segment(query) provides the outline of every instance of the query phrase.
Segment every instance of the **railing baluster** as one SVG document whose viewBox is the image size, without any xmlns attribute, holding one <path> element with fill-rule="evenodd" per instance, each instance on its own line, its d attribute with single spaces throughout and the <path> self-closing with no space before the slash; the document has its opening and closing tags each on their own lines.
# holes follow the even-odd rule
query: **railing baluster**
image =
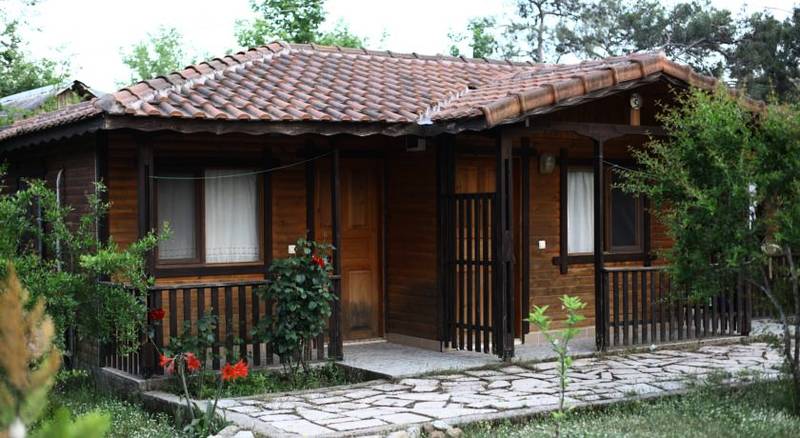
<svg viewBox="0 0 800 438">
<path fill-rule="evenodd" d="M 614 345 L 619 347 L 620 343 L 620 324 L 621 320 L 620 311 L 619 286 L 619 273 L 615 271 L 613 274 L 613 283 L 614 313 Z"/>
<path fill-rule="evenodd" d="M 177 299 L 176 295 L 177 291 L 173 289 L 173 290 L 168 291 L 169 297 L 169 339 L 171 339 L 178 336 L 177 311 Z"/>
<path fill-rule="evenodd" d="M 650 300 L 650 341 L 654 343 L 657 341 L 656 332 L 657 334 L 656 321 L 656 307 L 657 303 L 656 292 L 655 280 L 658 272 L 652 270 L 649 274 Z"/>
<path fill-rule="evenodd" d="M 216 341 L 214 341 L 212 366 L 214 370 L 220 370 L 220 345 L 222 341 L 221 328 L 222 321 L 220 316 L 219 307 L 219 291 L 218 287 L 213 287 L 211 290 L 211 294 L 212 314 L 215 315 L 217 323 L 216 328 Z"/>
<path fill-rule="evenodd" d="M 259 297 L 257 291 L 258 287 L 254 286 L 252 289 L 251 305 L 252 317 L 252 324 L 251 331 L 256 329 L 260 320 L 260 308 Z M 253 362 L 254 366 L 259 366 L 261 363 L 261 344 L 257 336 L 251 335 Z M 323 359 L 322 357 L 317 359 Z"/>
<path fill-rule="evenodd" d="M 635 345 L 639 343 L 639 331 L 638 306 L 638 292 L 637 271 L 631 271 L 631 298 L 632 314 L 631 318 L 632 322 L 632 338 L 631 344 Z"/>
<path fill-rule="evenodd" d="M 623 345 L 629 345 L 628 326 L 629 319 L 628 318 L 628 271 L 622 271 L 622 307 L 623 327 L 622 325 L 623 333 Z"/>
<path fill-rule="evenodd" d="M 191 295 L 190 290 L 190 288 L 182 289 L 183 313 L 183 324 L 185 326 L 180 329 L 184 330 L 188 322 L 189 333 L 192 333 L 191 305 Z"/>
<path fill-rule="evenodd" d="M 246 322 L 247 318 L 246 304 L 247 306 L 246 291 L 246 286 L 239 285 L 238 288 L 238 304 L 239 310 L 238 314 L 239 336 L 240 340 L 239 357 L 246 359 L 247 357 L 247 326 Z"/>
<path fill-rule="evenodd" d="M 233 353 L 234 346 L 233 341 L 234 336 L 233 315 L 232 292 L 232 286 L 225 286 L 224 290 L 225 308 L 225 357 L 227 362 L 234 362 Z"/>
<path fill-rule="evenodd" d="M 483 273 L 482 294 L 483 301 L 482 305 L 483 309 L 482 326 L 483 352 L 487 353 L 490 352 L 490 333 L 489 329 L 490 325 L 490 307 L 489 302 L 491 282 L 491 269 L 490 238 L 490 224 L 489 220 L 490 216 L 491 198 L 485 197 L 483 201 L 482 214 L 482 241 L 483 246 L 482 251 L 484 264 L 482 268 Z"/>
<path fill-rule="evenodd" d="M 466 246 L 466 255 L 464 259 L 464 268 L 466 271 L 466 283 L 465 287 L 466 301 L 466 318 L 462 321 L 466 326 L 466 347 L 468 351 L 473 351 L 473 320 L 472 316 L 473 306 L 473 284 L 474 258 L 472 240 L 473 236 L 472 223 L 472 201 L 470 197 L 465 197 L 463 201 L 465 205 L 465 234 L 463 242 L 459 243 Z"/>
</svg>

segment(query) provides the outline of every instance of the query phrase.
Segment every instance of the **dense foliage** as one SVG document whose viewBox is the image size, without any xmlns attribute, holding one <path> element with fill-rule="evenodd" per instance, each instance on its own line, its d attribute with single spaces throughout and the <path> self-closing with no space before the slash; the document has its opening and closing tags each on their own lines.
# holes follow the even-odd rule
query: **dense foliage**
<svg viewBox="0 0 800 438">
<path fill-rule="evenodd" d="M 150 79 L 160 75 L 164 75 L 178 70 L 190 62 L 185 49 L 182 35 L 174 28 L 161 27 L 154 33 L 148 34 L 147 39 L 137 43 L 130 49 L 123 53 L 123 62 L 131 71 L 130 83 Z"/>
<path fill-rule="evenodd" d="M 351 32 L 346 24 L 341 21 L 336 23 L 335 27 L 329 31 L 322 31 L 321 27 L 325 21 L 325 0 L 251 0 L 251 8 L 256 15 L 254 20 L 237 22 L 236 31 L 236 37 L 239 44 L 244 47 L 253 47 L 266 44 L 276 40 L 280 40 L 292 43 L 314 43 L 326 45 L 336 45 L 346 47 L 361 48 L 367 43 L 365 39 Z"/>
<path fill-rule="evenodd" d="M 60 205 L 55 192 L 42 181 L 30 180 L 25 188 L 14 193 L 0 193 L 0 260 L 13 262 L 23 284 L 35 300 L 44 299 L 46 310 L 55 323 L 56 345 L 66 353 L 71 353 L 65 342 L 66 333 L 72 332 L 79 338 L 88 337 L 103 340 L 117 339 L 121 347 L 136 348 L 144 331 L 147 311 L 144 299 L 148 287 L 153 281 L 145 272 L 145 254 L 156 246 L 160 236 L 152 233 L 122 250 L 113 241 L 101 242 L 95 230 L 96 224 L 106 213 L 108 205 L 100 200 L 100 194 L 106 189 L 99 182 L 94 193 L 87 194 L 87 206 L 83 214 L 77 214 L 71 206 Z M 97 283 L 98 278 L 113 279 L 130 287 Z"/>
<path fill-rule="evenodd" d="M 330 277 L 332 268 L 327 259 L 331 246 L 303 239 L 296 241 L 295 253 L 287 258 L 274 260 L 269 268 L 270 280 L 269 284 L 258 291 L 264 299 L 274 303 L 274 312 L 260 321 L 255 334 L 265 342 L 271 343 L 275 352 L 279 355 L 286 366 L 295 374 L 298 364 L 307 370 L 304 353 L 311 343 L 328 325 L 333 300 L 337 298 L 332 290 L 332 281 Z"/>
<path fill-rule="evenodd" d="M 785 105 L 770 105 L 758 113 L 752 113 L 744 102 L 732 97 L 725 89 L 720 89 L 712 94 L 696 91 L 679 98 L 679 105 L 663 114 L 660 118 L 669 136 L 651 141 L 646 148 L 632 151 L 641 170 L 623 170 L 623 189 L 649 197 L 656 217 L 665 225 L 674 244 L 665 254 L 672 283 L 679 289 L 688 290 L 695 299 L 704 299 L 735 288 L 740 276 L 773 304 L 784 326 L 784 354 L 794 381 L 800 411 L 800 343 L 791 346 L 790 323 L 795 325 L 794 341 L 800 340 L 800 320 L 788 317 L 800 314 L 800 287 L 796 258 L 800 243 L 800 109 Z M 771 259 L 781 257 L 785 263 L 773 263 Z"/>
</svg>

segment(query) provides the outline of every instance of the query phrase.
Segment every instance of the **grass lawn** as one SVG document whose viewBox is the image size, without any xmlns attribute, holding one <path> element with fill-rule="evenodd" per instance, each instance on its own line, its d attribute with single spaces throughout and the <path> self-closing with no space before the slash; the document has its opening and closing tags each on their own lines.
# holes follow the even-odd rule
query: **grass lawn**
<svg viewBox="0 0 800 438">
<path fill-rule="evenodd" d="M 577 411 L 570 414 L 564 422 L 561 431 L 562 436 L 577 437 L 742 437 L 750 438 L 771 437 L 800 437 L 800 415 L 793 414 L 789 382 L 761 382 L 739 388 L 723 388 L 708 384 L 700 386 L 695 393 L 647 402 L 638 402 L 598 409 Z M 521 424 L 478 424 L 465 427 L 465 437 L 554 437 L 554 424 L 551 417 L 545 419 L 535 418 Z"/>
<path fill-rule="evenodd" d="M 313 389 L 362 382 L 365 378 L 351 373 L 345 373 L 342 368 L 332 363 L 327 363 L 323 365 L 311 367 L 308 372 L 299 371 L 294 381 L 290 376 L 279 370 L 252 370 L 247 377 L 226 383 L 223 387 L 222 397 L 237 397 L 260 394 Z M 209 399 L 214 397 L 217 389 L 218 378 L 216 373 L 206 372 L 202 376 L 203 381 L 200 385 L 200 375 L 190 376 L 188 383 L 189 390 L 191 395 L 200 399 Z M 181 395 L 182 391 L 179 381 L 175 377 L 169 387 L 170 392 Z"/>
<path fill-rule="evenodd" d="M 119 398 L 96 387 L 90 378 L 84 375 L 79 375 L 70 377 L 60 377 L 58 383 L 51 392 L 49 399 L 49 404 L 42 420 L 50 416 L 60 407 L 66 407 L 74 417 L 96 410 L 110 414 L 112 422 L 107 437 L 112 438 L 145 438 L 175 437 L 180 435 L 180 431 L 175 428 L 173 417 L 162 413 L 154 414 L 146 411 L 139 405 Z"/>
</svg>

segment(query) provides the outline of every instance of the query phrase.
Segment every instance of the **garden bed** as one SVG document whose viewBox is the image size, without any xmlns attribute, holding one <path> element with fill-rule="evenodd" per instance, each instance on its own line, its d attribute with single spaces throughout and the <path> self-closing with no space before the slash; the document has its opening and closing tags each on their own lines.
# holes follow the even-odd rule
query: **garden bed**
<svg viewBox="0 0 800 438">
<path fill-rule="evenodd" d="M 761 381 L 748 385 L 732 388 L 709 384 L 699 386 L 696 392 L 650 401 L 642 401 L 613 406 L 575 411 L 564 420 L 561 427 L 561 436 L 600 437 L 645 437 L 649 436 L 672 437 L 796 437 L 800 428 L 800 417 L 792 409 L 791 383 L 787 381 Z M 536 417 L 522 422 L 482 423 L 466 426 L 464 430 L 466 437 L 554 437 L 555 421 L 551 418 Z"/>
<path fill-rule="evenodd" d="M 241 397 L 262 394 L 287 392 L 313 389 L 357 383 L 371 380 L 371 376 L 358 370 L 344 367 L 332 362 L 310 365 L 308 372 L 298 371 L 294 378 L 280 368 L 252 370 L 247 377 L 232 381 L 223 386 L 221 396 L 223 398 Z M 217 388 L 217 372 L 204 372 L 201 374 L 191 375 L 187 382 L 190 393 L 194 399 L 213 399 Z M 176 395 L 182 395 L 182 389 L 177 378 L 169 381 L 163 390 Z"/>
</svg>

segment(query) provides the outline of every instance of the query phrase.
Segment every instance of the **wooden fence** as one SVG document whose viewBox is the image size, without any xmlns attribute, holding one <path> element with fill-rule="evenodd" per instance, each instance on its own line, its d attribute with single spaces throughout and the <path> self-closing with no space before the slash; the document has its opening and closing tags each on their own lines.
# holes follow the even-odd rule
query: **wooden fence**
<svg viewBox="0 0 800 438">
<path fill-rule="evenodd" d="M 151 343 L 145 341 L 134 353 L 122 354 L 122 349 L 113 342 L 105 345 L 101 354 L 102 366 L 115 368 L 132 374 L 146 376 L 163 372 L 158 365 L 160 352 L 169 345 L 171 337 L 184 335 L 187 330 L 193 335 L 198 334 L 198 322 L 206 315 L 211 314 L 216 316 L 215 342 L 208 352 L 208 362 L 203 366 L 207 369 L 219 370 L 226 362 L 234 362 L 244 358 L 252 367 L 269 366 L 280 362 L 270 343 L 261 342 L 252 335 L 252 331 L 265 316 L 273 311 L 273 303 L 265 300 L 259 296 L 256 289 L 267 284 L 267 280 L 256 280 L 218 283 L 159 285 L 150 288 L 148 295 L 148 309 L 164 309 L 164 319 L 150 326 L 155 328 Z M 324 332 L 314 340 L 304 353 L 306 360 L 324 360 L 327 356 Z"/>
<path fill-rule="evenodd" d="M 603 270 L 603 313 L 604 329 L 598 335 L 603 337 L 602 345 L 607 347 L 637 345 L 721 336 L 749 334 L 752 305 L 750 289 L 741 283 L 737 286 L 714 297 L 700 301 L 691 299 L 686 293 L 672 287 L 666 271 L 663 267 L 610 267 Z"/>
</svg>

